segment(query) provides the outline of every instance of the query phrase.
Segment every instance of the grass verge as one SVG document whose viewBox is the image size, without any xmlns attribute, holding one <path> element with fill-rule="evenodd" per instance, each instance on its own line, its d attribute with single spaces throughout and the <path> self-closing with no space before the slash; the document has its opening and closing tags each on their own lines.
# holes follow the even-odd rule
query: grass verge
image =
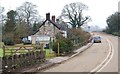
<svg viewBox="0 0 120 74">
<path fill-rule="evenodd" d="M 3 57 L 3 50 L 4 49 L 0 48 L 0 57 Z"/>
<path fill-rule="evenodd" d="M 46 58 L 47 59 L 48 59 L 52 58 L 56 56 L 54 52 L 55 51 L 53 51 L 49 49 L 44 49 L 46 52 L 46 56 L 45 54 Z"/>
</svg>

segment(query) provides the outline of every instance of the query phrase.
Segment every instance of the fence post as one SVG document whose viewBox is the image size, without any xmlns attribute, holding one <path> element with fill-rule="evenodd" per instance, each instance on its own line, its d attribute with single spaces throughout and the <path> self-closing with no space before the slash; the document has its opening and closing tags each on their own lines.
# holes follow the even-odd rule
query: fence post
<svg viewBox="0 0 120 74">
<path fill-rule="evenodd" d="M 13 49 L 10 49 L 11 57 L 13 54 Z"/>
<path fill-rule="evenodd" d="M 5 46 L 3 46 L 3 56 L 5 56 Z"/>
<path fill-rule="evenodd" d="M 60 51 L 59 46 L 59 42 L 58 44 L 58 57 L 60 52 L 59 51 Z"/>
</svg>

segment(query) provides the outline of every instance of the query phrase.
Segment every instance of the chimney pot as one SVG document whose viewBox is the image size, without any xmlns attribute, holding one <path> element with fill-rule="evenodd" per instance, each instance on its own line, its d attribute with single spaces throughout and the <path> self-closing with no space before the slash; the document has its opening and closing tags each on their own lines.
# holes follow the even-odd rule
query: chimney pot
<svg viewBox="0 0 120 74">
<path fill-rule="evenodd" d="M 46 19 L 49 20 L 50 20 L 50 13 L 46 13 Z"/>
<path fill-rule="evenodd" d="M 52 16 L 52 21 L 56 22 L 55 21 L 55 15 Z"/>
<path fill-rule="evenodd" d="M 59 19 L 56 19 L 57 22 L 59 22 Z"/>
</svg>

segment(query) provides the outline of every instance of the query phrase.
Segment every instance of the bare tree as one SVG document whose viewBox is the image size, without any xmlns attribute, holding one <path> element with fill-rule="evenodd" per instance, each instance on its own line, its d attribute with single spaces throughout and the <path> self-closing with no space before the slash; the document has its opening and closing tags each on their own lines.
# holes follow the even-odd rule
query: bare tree
<svg viewBox="0 0 120 74">
<path fill-rule="evenodd" d="M 74 3 L 70 3 L 69 5 L 65 5 L 63 9 L 60 17 L 63 19 L 65 19 L 69 20 L 69 22 L 72 26 L 74 28 L 78 27 L 78 28 L 84 24 L 86 21 L 87 23 L 87 21 L 90 17 L 89 16 L 83 17 L 83 10 L 87 10 L 88 8 L 88 6 L 82 3 L 78 2 Z"/>
<path fill-rule="evenodd" d="M 36 23 L 41 22 L 41 17 L 42 16 L 38 15 L 38 11 L 36 9 L 37 6 L 29 2 L 26 2 L 24 3 L 19 7 L 16 9 L 17 13 L 17 19 L 16 17 L 17 21 L 17 26 L 16 26 L 18 31 L 15 32 L 19 33 L 20 38 L 22 36 L 26 36 L 32 34 L 32 31 L 34 22 L 38 22 Z M 19 32 L 20 30 L 17 28 L 21 27 L 21 30 L 22 32 Z M 24 34 L 22 33 L 24 31 L 25 33 Z M 23 27 L 25 28 L 22 28 Z"/>
<path fill-rule="evenodd" d="M 26 22 L 28 26 L 30 26 L 32 21 L 34 20 L 32 19 L 37 19 L 34 17 L 37 17 L 37 10 L 35 9 L 37 6 L 29 2 L 24 2 L 26 3 L 22 3 L 24 4 L 16 9 L 18 10 L 16 10 L 18 14 L 18 18 L 19 22 L 25 21 Z"/>
</svg>

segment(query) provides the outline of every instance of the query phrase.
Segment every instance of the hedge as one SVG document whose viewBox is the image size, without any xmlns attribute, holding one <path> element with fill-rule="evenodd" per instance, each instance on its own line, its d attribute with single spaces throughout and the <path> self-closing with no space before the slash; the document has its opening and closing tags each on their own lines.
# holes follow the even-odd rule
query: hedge
<svg viewBox="0 0 120 74">
<path fill-rule="evenodd" d="M 66 38 L 61 38 L 63 39 L 57 39 L 57 41 L 53 43 L 53 52 L 54 50 L 57 54 L 58 52 L 58 42 L 59 44 L 59 50 L 60 54 L 67 54 L 71 52 L 72 52 L 73 48 L 73 44 L 70 39 Z"/>
</svg>

